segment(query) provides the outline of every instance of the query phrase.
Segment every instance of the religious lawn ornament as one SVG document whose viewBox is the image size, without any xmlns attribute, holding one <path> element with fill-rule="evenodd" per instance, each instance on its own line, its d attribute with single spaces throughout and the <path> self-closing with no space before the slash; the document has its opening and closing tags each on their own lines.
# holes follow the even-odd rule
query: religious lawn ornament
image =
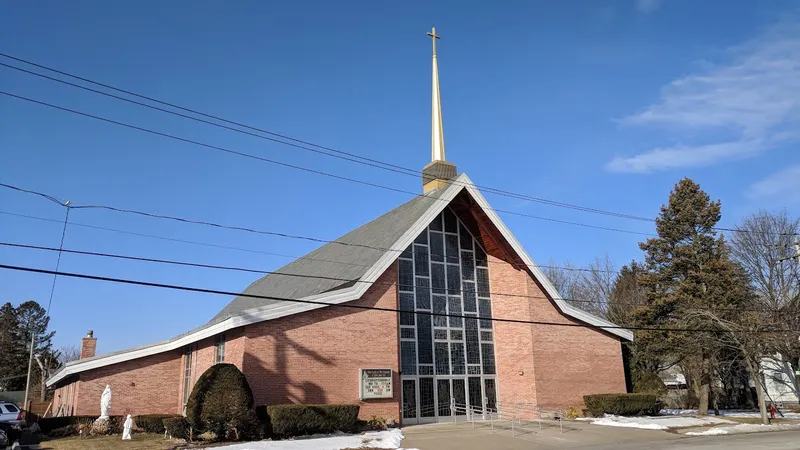
<svg viewBox="0 0 800 450">
<path fill-rule="evenodd" d="M 133 424 L 132 416 L 129 413 L 124 423 L 123 433 L 122 436 L 122 440 L 131 440 L 131 432 Z"/>
<path fill-rule="evenodd" d="M 99 419 L 108 419 L 110 416 L 111 397 L 112 395 L 110 385 L 106 385 L 106 386 L 101 396 L 101 414 Z"/>
</svg>

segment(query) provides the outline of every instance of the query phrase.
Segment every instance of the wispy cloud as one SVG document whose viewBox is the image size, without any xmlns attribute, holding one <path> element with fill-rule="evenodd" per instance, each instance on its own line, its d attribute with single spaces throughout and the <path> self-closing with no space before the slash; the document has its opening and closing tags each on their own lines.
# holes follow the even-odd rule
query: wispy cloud
<svg viewBox="0 0 800 450">
<path fill-rule="evenodd" d="M 636 9 L 640 12 L 644 14 L 648 14 L 653 12 L 660 8 L 661 4 L 661 0 L 636 0 Z"/>
<path fill-rule="evenodd" d="M 643 173 L 658 170 L 664 170 L 690 166 L 706 166 L 711 165 L 724 158 L 745 158 L 759 153 L 765 149 L 763 141 L 753 140 L 751 141 L 736 141 L 697 146 L 680 146 L 665 148 L 657 148 L 632 157 L 616 158 L 610 161 L 606 166 L 609 170 L 617 172 L 626 172 Z"/>
<path fill-rule="evenodd" d="M 783 201 L 787 199 L 797 198 L 796 192 L 800 192 L 800 163 L 773 174 L 751 185 L 747 193 L 747 197 L 751 200 L 761 201 L 779 198 Z"/>
<path fill-rule="evenodd" d="M 730 62 L 722 65 L 708 65 L 703 71 L 677 79 L 662 88 L 660 100 L 639 113 L 623 118 L 620 123 L 636 126 L 644 125 L 665 128 L 678 132 L 677 137 L 687 139 L 699 131 L 729 137 L 717 143 L 692 144 L 666 148 L 654 148 L 633 156 L 615 158 L 606 165 L 607 170 L 619 172 L 645 172 L 683 167 L 702 166 L 755 155 L 780 143 L 797 140 L 800 136 L 794 131 L 800 126 L 800 26 L 790 23 L 782 23 L 758 38 L 729 50 Z M 731 133 L 737 137 L 730 141 Z M 681 131 L 693 132 L 682 135 Z"/>
</svg>

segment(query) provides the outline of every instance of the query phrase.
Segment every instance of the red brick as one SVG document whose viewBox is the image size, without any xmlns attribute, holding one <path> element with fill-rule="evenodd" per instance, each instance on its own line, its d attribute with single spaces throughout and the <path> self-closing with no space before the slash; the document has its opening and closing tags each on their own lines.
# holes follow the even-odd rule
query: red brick
<svg viewBox="0 0 800 450">
<path fill-rule="evenodd" d="M 289 403 L 348 403 L 361 405 L 361 417 L 380 416 L 389 419 L 400 419 L 399 351 L 398 320 L 394 312 L 327 307 L 226 331 L 225 361 L 238 366 L 249 380 L 257 405 Z M 490 289 L 496 293 L 491 300 L 493 317 L 582 325 L 564 326 L 494 322 L 498 397 L 501 404 L 533 403 L 546 407 L 582 406 L 582 395 L 593 393 L 626 392 L 620 341 L 618 337 L 581 323 L 561 313 L 539 284 L 527 272 L 494 256 L 490 256 Z M 174 351 L 83 372 L 72 382 L 74 414 L 98 414 L 100 394 L 107 383 L 113 392 L 112 414 L 177 413 L 182 411 L 184 351 Z M 395 374 L 393 399 L 360 401 L 358 376 L 360 368 L 391 368 Z M 353 305 L 397 308 L 397 265 L 393 264 Z M 215 362 L 214 337 L 199 341 L 193 349 L 192 383 Z M 67 386 L 58 386 L 56 407 L 69 404 Z"/>
</svg>

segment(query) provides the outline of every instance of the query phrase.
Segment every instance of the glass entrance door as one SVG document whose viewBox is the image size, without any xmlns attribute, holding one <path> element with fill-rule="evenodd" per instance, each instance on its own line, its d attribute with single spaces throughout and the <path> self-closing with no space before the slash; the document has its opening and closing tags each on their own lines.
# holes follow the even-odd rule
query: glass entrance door
<svg viewBox="0 0 800 450">
<path fill-rule="evenodd" d="M 402 382 L 402 424 L 414 424 L 461 420 L 466 420 L 469 410 L 475 415 L 485 417 L 488 413 L 496 411 L 496 381 L 494 377 L 471 376 L 473 377 L 403 377 Z"/>
</svg>

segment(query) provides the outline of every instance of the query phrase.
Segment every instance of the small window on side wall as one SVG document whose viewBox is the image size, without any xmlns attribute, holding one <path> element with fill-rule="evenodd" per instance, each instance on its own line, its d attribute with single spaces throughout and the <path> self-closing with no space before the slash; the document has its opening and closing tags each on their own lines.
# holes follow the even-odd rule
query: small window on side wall
<svg viewBox="0 0 800 450">
<path fill-rule="evenodd" d="M 215 350 L 216 348 L 215 357 L 215 364 L 222 363 L 224 362 L 225 354 L 225 337 L 224 333 L 215 337 Z"/>
</svg>

